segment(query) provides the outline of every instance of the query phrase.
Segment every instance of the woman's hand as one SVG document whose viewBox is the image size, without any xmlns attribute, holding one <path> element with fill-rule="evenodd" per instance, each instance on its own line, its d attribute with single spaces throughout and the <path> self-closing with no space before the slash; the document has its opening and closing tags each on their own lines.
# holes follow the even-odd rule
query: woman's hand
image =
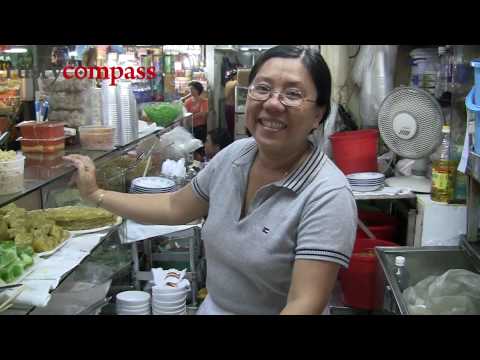
<svg viewBox="0 0 480 360">
<path fill-rule="evenodd" d="M 77 186 L 79 190 L 81 195 L 84 199 L 92 201 L 94 199 L 94 195 L 99 189 L 97 185 L 96 180 L 95 166 L 93 162 L 89 157 L 80 155 L 69 155 L 62 158 L 71 163 L 77 170 L 73 177 L 73 180 Z"/>
</svg>

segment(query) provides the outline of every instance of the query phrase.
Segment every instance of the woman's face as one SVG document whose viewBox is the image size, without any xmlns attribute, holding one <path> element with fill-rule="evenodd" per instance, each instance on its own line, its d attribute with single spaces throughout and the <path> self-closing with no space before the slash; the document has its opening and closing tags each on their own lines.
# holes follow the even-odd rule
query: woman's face
<svg viewBox="0 0 480 360">
<path fill-rule="evenodd" d="M 193 97 L 198 97 L 199 95 L 198 90 L 196 88 L 192 87 L 190 87 L 190 91 Z"/>
<path fill-rule="evenodd" d="M 276 152 L 290 152 L 305 143 L 312 129 L 318 128 L 325 109 L 320 107 L 316 103 L 304 101 L 299 107 L 286 107 L 279 101 L 278 93 L 274 93 L 267 101 L 257 101 L 248 97 L 246 105 L 246 126 L 259 145 Z M 297 88 L 303 92 L 305 99 L 317 100 L 317 92 L 312 78 L 300 59 L 282 58 L 272 58 L 265 62 L 258 72 L 252 84 L 265 84 L 274 91 L 283 91 L 288 88 Z"/>
</svg>

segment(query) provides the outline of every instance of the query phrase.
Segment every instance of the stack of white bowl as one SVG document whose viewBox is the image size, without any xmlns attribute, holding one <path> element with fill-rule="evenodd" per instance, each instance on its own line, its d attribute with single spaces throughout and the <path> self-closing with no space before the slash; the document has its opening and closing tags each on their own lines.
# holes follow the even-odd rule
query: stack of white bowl
<svg viewBox="0 0 480 360">
<path fill-rule="evenodd" d="M 183 288 L 172 288 L 160 286 L 153 286 L 152 289 L 152 307 L 153 315 L 186 315 L 186 307 L 187 289 Z"/>
<path fill-rule="evenodd" d="M 148 292 L 140 291 L 125 291 L 117 294 L 116 299 L 116 311 L 118 315 L 151 315 L 151 305 L 150 301 L 151 297 Z"/>
</svg>

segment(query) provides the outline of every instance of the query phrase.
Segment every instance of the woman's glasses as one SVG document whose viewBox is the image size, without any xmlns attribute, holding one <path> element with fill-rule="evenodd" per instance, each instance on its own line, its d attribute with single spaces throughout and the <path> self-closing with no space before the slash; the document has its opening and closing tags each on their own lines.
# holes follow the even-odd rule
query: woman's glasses
<svg viewBox="0 0 480 360">
<path fill-rule="evenodd" d="M 259 101 L 266 101 L 275 93 L 279 93 L 279 100 L 284 106 L 289 107 L 298 107 L 302 105 L 304 101 L 316 103 L 316 100 L 306 99 L 303 93 L 300 89 L 294 88 L 288 88 L 281 92 L 273 90 L 269 85 L 263 84 L 252 84 L 248 89 L 248 96 L 254 100 Z"/>
</svg>

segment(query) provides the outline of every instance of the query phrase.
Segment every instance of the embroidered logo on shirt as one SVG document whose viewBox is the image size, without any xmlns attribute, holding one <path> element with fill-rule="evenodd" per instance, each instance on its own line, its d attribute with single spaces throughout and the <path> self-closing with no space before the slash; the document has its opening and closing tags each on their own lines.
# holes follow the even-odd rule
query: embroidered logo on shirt
<svg viewBox="0 0 480 360">
<path fill-rule="evenodd" d="M 270 230 L 269 228 L 265 227 L 264 227 L 262 231 L 263 233 L 268 234 Z"/>
</svg>

